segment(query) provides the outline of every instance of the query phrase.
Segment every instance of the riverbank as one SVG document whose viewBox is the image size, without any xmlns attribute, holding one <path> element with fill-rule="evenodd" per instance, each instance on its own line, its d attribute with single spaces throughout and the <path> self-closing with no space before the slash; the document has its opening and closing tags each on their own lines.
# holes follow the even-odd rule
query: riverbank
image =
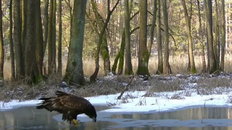
<svg viewBox="0 0 232 130">
<path fill-rule="evenodd" d="M 138 112 L 161 111 L 176 109 L 192 106 L 202 106 L 206 105 L 211 106 L 232 106 L 232 90 L 231 83 L 232 75 L 228 74 L 224 75 L 186 75 L 164 76 L 158 76 L 154 75 L 147 79 L 139 77 L 121 77 L 111 76 L 105 77 L 99 80 L 94 84 L 89 84 L 85 86 L 80 88 L 76 88 L 73 86 L 67 87 L 63 87 L 59 85 L 47 86 L 32 88 L 25 92 L 26 91 L 21 88 L 14 89 L 9 92 L 9 96 L 1 99 L 0 106 L 0 110 L 5 110 L 27 105 L 37 105 L 40 101 L 36 99 L 41 97 L 45 97 L 54 96 L 56 90 L 61 90 L 75 95 L 82 96 L 88 99 L 92 104 L 97 105 L 106 105 L 111 107 L 104 111 L 117 112 Z M 127 85 L 129 91 L 125 91 L 120 100 L 118 97 Z M 22 94 L 20 97 L 20 93 Z"/>
</svg>

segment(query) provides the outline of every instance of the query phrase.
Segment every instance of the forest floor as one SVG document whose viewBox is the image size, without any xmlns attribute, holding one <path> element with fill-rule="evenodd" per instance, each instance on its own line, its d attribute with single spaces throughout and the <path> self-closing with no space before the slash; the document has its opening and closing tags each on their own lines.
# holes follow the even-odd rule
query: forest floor
<svg viewBox="0 0 232 130">
<path fill-rule="evenodd" d="M 38 85 L 30 86 L 22 84 L 12 83 L 8 83 L 6 82 L 4 86 L 0 88 L 0 101 L 9 101 L 15 99 L 22 101 L 25 100 L 37 99 L 41 97 L 47 97 L 54 96 L 56 90 L 67 91 L 65 92 L 71 93 L 75 95 L 86 97 L 101 95 L 106 95 L 120 93 L 124 91 L 146 91 L 146 94 L 143 96 L 149 96 L 155 92 L 168 92 L 181 90 L 193 87 L 197 89 L 197 93 L 200 95 L 221 94 L 224 90 L 232 89 L 232 74 L 228 74 L 210 75 L 206 74 L 186 75 L 178 74 L 176 75 L 167 76 L 153 75 L 149 77 L 129 76 L 114 76 L 112 75 L 104 77 L 99 78 L 95 83 L 89 83 L 87 80 L 86 85 L 81 87 L 71 86 L 64 87 L 59 83 L 47 83 L 45 82 Z M 178 99 L 182 97 L 176 95 L 170 98 Z M 188 95 L 187 91 L 184 95 Z M 220 88 L 222 89 L 215 89 Z"/>
</svg>

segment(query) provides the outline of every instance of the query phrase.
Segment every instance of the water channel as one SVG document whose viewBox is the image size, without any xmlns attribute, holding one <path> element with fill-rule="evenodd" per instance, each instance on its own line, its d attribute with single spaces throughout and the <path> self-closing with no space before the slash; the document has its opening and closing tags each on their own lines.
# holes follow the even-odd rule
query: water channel
<svg viewBox="0 0 232 130">
<path fill-rule="evenodd" d="M 98 130 L 106 130 L 110 129 L 127 130 L 153 129 L 162 130 L 168 130 L 172 129 L 175 130 L 179 129 L 184 130 L 215 130 L 232 130 L 232 108 L 226 107 L 209 107 L 199 106 L 184 108 L 176 110 L 161 112 L 153 111 L 145 113 L 137 113 L 125 112 L 121 113 L 105 112 L 103 111 L 108 107 L 100 106 L 95 106 L 98 112 L 97 123 L 93 122 L 87 117 L 83 115 L 78 115 L 79 125 L 76 127 L 71 125 L 67 122 L 61 120 L 62 115 L 56 112 L 49 112 L 45 110 L 39 110 L 34 107 L 23 107 L 5 111 L 0 111 L 0 129 L 7 130 L 45 130 L 70 130 L 75 129 Z"/>
</svg>

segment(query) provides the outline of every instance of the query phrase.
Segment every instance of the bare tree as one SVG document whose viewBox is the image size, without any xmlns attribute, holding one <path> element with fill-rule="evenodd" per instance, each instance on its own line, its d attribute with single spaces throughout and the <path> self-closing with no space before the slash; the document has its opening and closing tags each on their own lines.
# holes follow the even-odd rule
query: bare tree
<svg viewBox="0 0 232 130">
<path fill-rule="evenodd" d="M 193 52 L 193 46 L 192 31 L 191 18 L 192 20 L 192 2 L 189 3 L 191 4 L 190 7 L 189 12 L 186 5 L 186 1 L 185 0 L 181 0 L 181 3 L 183 7 L 184 11 L 185 18 L 186 24 L 186 28 L 188 35 L 188 55 L 189 61 L 188 70 L 192 73 L 196 73 L 196 69 L 195 64 Z"/>
</svg>

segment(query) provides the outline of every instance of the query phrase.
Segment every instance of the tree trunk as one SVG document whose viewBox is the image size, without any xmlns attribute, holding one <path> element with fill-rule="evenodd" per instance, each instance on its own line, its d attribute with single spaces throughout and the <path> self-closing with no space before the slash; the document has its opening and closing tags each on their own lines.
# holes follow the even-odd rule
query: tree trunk
<svg viewBox="0 0 232 130">
<path fill-rule="evenodd" d="M 59 0 L 59 30 L 58 45 L 58 73 L 61 77 L 62 75 L 62 0 Z"/>
<path fill-rule="evenodd" d="M 188 11 L 185 0 L 181 0 L 181 3 L 183 7 L 184 11 L 185 18 L 186 24 L 186 28 L 188 35 L 188 52 L 189 62 L 189 66 L 188 70 L 192 73 L 196 73 L 195 60 L 194 62 L 193 47 L 192 32 L 191 19 L 192 15 L 191 17 L 190 13 L 188 13 Z M 192 11 L 191 9 L 190 11 Z"/>
<path fill-rule="evenodd" d="M 148 45 L 148 49 L 149 55 L 150 57 L 151 52 L 154 39 L 154 32 L 156 20 L 157 5 L 157 0 L 154 0 L 153 11 L 152 21 L 151 25 L 150 34 L 150 41 Z"/>
<path fill-rule="evenodd" d="M 216 64 L 216 68 L 219 68 L 220 62 L 220 39 L 219 41 L 220 36 L 219 23 L 219 11 L 218 4 L 218 0 L 215 0 L 215 34 L 214 45 L 214 49 Z"/>
<path fill-rule="evenodd" d="M 221 26 L 222 30 L 222 32 L 221 39 L 222 37 L 221 42 L 221 59 L 220 57 L 221 61 L 220 64 L 220 68 L 223 72 L 224 71 L 224 67 L 225 55 L 225 50 L 226 36 L 226 31 L 225 16 L 225 0 L 221 0 L 222 12 L 222 28 Z"/>
<path fill-rule="evenodd" d="M 212 12 L 212 0 L 205 0 L 206 11 L 206 15 L 207 21 L 206 19 L 207 31 L 208 47 L 209 47 L 208 50 L 209 69 L 209 73 L 213 73 L 217 70 L 216 65 L 214 50 L 213 43 L 213 27 Z"/>
<path fill-rule="evenodd" d="M 101 46 L 104 39 L 104 35 L 106 30 L 112 14 L 116 8 L 119 3 L 119 0 L 116 3 L 110 11 L 110 0 L 107 1 L 108 5 L 108 10 L 107 17 L 99 34 L 98 45 L 97 43 L 97 48 L 95 56 L 95 69 L 94 73 L 90 76 L 90 80 L 91 82 L 95 82 L 99 71 L 99 54 L 101 50 Z M 93 1 L 92 3 L 94 3 Z"/>
<path fill-rule="evenodd" d="M 50 0 L 44 0 L 44 5 L 43 16 L 44 14 L 43 21 L 44 34 L 43 38 L 44 36 L 44 46 L 43 44 L 44 48 L 44 53 L 47 45 L 48 37 L 48 19 L 49 19 L 48 15 L 49 1 Z"/>
<path fill-rule="evenodd" d="M 72 26 L 73 27 L 71 35 L 71 40 L 69 48 L 68 62 L 67 65 L 66 74 L 64 80 L 68 82 L 70 84 L 79 85 L 83 85 L 85 82 L 83 71 L 83 66 L 82 55 L 83 47 L 84 35 L 85 21 L 86 3 L 88 1 L 79 0 L 75 0 L 74 3 L 73 15 Z"/>
<path fill-rule="evenodd" d="M 2 0 L 0 0 L 0 80 L 3 80 L 4 78 L 3 69 L 4 71 L 3 67 L 4 69 L 4 48 L 3 39 L 3 35 L 2 20 Z"/>
<path fill-rule="evenodd" d="M 147 48 L 147 0 L 139 0 L 139 9 L 140 13 L 139 22 L 140 27 L 139 32 L 139 43 L 138 60 L 138 67 L 137 74 L 140 75 L 149 75 L 148 66 L 149 54 Z"/>
<path fill-rule="evenodd" d="M 14 35 L 15 52 L 16 56 L 15 54 L 16 67 L 15 65 L 16 69 L 16 79 L 22 79 L 22 78 L 24 75 L 24 64 L 23 60 L 24 61 L 22 52 L 21 35 L 21 26 L 22 28 L 21 23 L 22 23 L 21 20 L 21 14 L 20 1 L 18 0 L 13 0 L 13 14 L 14 24 L 13 28 L 14 32 L 13 36 Z"/>
<path fill-rule="evenodd" d="M 111 66 L 110 63 L 110 58 L 108 46 L 107 40 L 107 36 L 106 31 L 103 35 L 103 37 L 100 50 L 101 50 L 101 54 L 103 61 L 104 69 L 104 73 L 105 75 L 109 74 L 111 70 L 110 67 Z"/>
<path fill-rule="evenodd" d="M 42 26 L 40 14 L 40 0 L 30 0 L 25 4 L 26 12 L 26 21 L 25 36 L 26 36 L 24 42 L 25 40 L 25 74 L 28 83 L 37 83 L 42 80 L 42 63 L 41 54 L 43 51 L 42 44 L 43 46 L 42 27 Z"/>
<path fill-rule="evenodd" d="M 201 1 L 197 0 L 198 13 L 199 25 L 198 33 L 200 40 L 199 39 L 201 47 L 202 51 L 201 49 L 202 53 L 202 72 L 205 73 L 206 71 L 206 66 L 205 51 L 205 44 L 203 38 L 204 37 L 202 29 L 203 29 L 202 26 L 201 13 L 200 6 L 200 2 Z"/>
<path fill-rule="evenodd" d="M 10 48 L 11 65 L 11 77 L 14 81 L 15 77 L 15 60 L 14 51 L 13 36 L 13 24 L 12 9 L 12 1 L 14 0 L 10 0 L 9 11 L 9 17 L 10 23 L 9 27 L 10 25 L 9 30 L 9 34 Z"/>
<path fill-rule="evenodd" d="M 49 21 L 48 12 L 49 4 L 49 0 L 44 0 L 43 16 L 43 25 L 44 31 L 43 35 L 44 39 L 43 46 L 43 58 L 45 55 L 48 41 L 48 19 Z M 48 61 L 46 60 L 43 65 L 43 74 L 46 75 L 49 73 L 47 71 Z"/>
<path fill-rule="evenodd" d="M 125 11 L 124 15 L 125 29 L 125 69 L 124 73 L 127 75 L 129 75 L 133 74 L 131 59 L 131 44 L 130 40 L 131 42 L 130 37 L 130 15 L 129 0 L 124 0 Z"/>
<path fill-rule="evenodd" d="M 116 68 L 117 69 L 118 67 L 118 71 L 117 75 L 118 73 L 119 75 L 123 73 L 123 68 L 124 60 L 124 56 L 125 42 L 125 28 L 122 33 L 122 36 L 120 49 L 117 55 L 116 56 L 115 61 L 114 59 L 114 63 L 112 67 L 112 73 L 115 74 L 116 74 Z"/>
<path fill-rule="evenodd" d="M 35 29 L 36 37 L 35 35 L 36 51 L 35 49 L 36 59 L 37 67 L 39 72 L 37 76 L 35 77 L 41 78 L 42 74 L 43 63 L 44 57 L 44 44 L 43 37 L 42 22 L 41 15 L 40 0 L 36 0 L 35 3 L 36 1 L 35 12 L 36 10 L 35 16 L 36 14 L 35 18 L 36 30 Z"/>
<path fill-rule="evenodd" d="M 157 33 L 156 36 L 157 42 L 158 58 L 158 68 L 156 74 L 162 74 L 163 72 L 163 61 L 162 46 L 162 42 L 161 27 L 161 6 L 160 1 L 162 0 L 157 0 L 157 8 L 158 6 L 157 11 L 157 18 L 156 22 L 157 20 L 156 24 L 157 22 L 156 33 Z"/>
<path fill-rule="evenodd" d="M 56 0 L 51 0 L 50 3 L 50 10 L 48 28 L 48 73 L 50 76 L 56 73 Z"/>
<path fill-rule="evenodd" d="M 162 0 L 163 15 L 164 29 L 164 53 L 163 72 L 164 74 L 168 74 L 172 73 L 171 70 L 169 63 L 169 31 L 168 16 L 168 11 L 167 4 L 167 0 Z"/>
<path fill-rule="evenodd" d="M 109 53 L 107 39 L 107 35 L 105 30 L 104 33 L 101 33 L 103 28 L 104 28 L 105 24 L 104 18 L 101 16 L 98 10 L 97 4 L 96 1 L 92 0 L 91 2 L 92 6 L 95 16 L 97 26 L 95 25 L 96 26 L 94 30 L 96 30 L 99 37 L 100 40 L 101 38 L 101 42 L 99 46 L 100 46 L 100 50 L 99 50 L 103 60 L 104 70 L 104 74 L 107 75 L 110 71 L 110 58 Z M 110 6 L 110 1 L 108 1 L 108 6 Z M 109 23 L 108 21 L 107 25 Z M 100 36 L 101 35 L 103 36 Z"/>
</svg>

